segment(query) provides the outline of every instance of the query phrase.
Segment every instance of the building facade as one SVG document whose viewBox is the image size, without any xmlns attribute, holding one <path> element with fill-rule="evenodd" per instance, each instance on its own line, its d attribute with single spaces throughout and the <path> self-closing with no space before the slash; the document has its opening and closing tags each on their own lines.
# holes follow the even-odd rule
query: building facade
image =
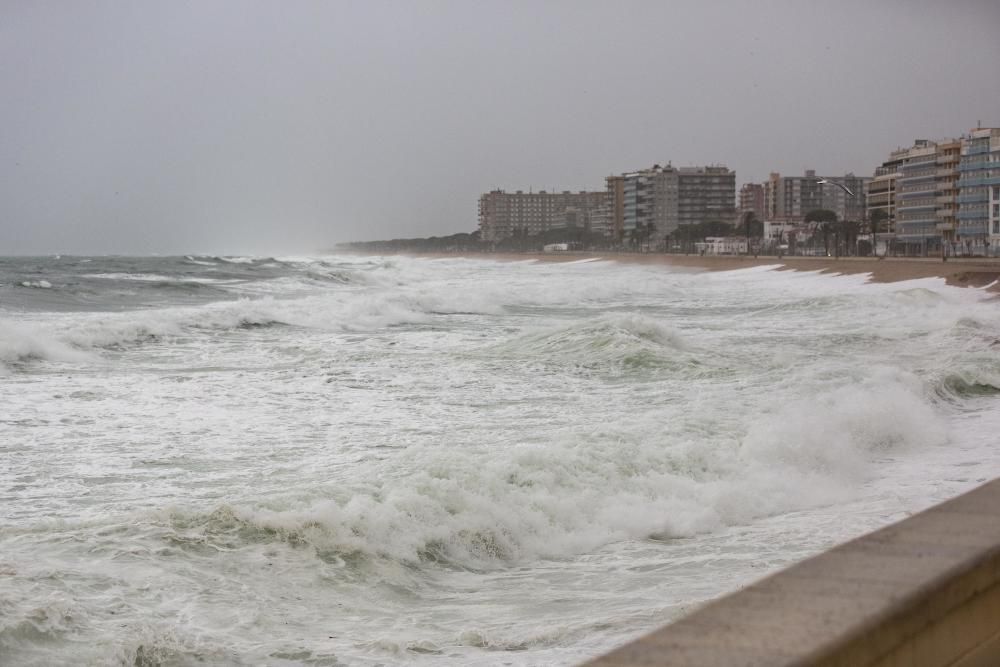
<svg viewBox="0 0 1000 667">
<path fill-rule="evenodd" d="M 913 256 L 968 254 L 972 252 L 983 252 L 985 245 L 985 225 L 970 224 L 963 228 L 960 213 L 961 201 L 961 158 L 966 139 L 946 139 L 935 141 L 919 139 L 910 147 L 893 150 L 889 160 L 876 170 L 875 177 L 868 187 L 868 200 L 871 211 L 881 210 L 888 214 L 894 236 L 894 251 Z"/>
<path fill-rule="evenodd" d="M 832 210 L 840 220 L 862 221 L 866 218 L 865 188 L 871 179 L 867 177 L 858 177 L 851 173 L 841 176 L 818 176 L 814 170 L 806 170 L 803 176 L 783 176 L 773 171 L 764 186 L 764 219 L 786 222 L 802 222 L 808 212 L 819 209 Z M 841 184 L 853 193 L 853 196 L 832 183 L 822 184 L 819 180 L 825 180 Z"/>
<path fill-rule="evenodd" d="M 613 175 L 606 177 L 606 198 L 608 209 L 609 219 L 612 237 L 617 241 L 621 241 L 624 234 L 624 176 L 620 175 L 617 176 Z"/>
<path fill-rule="evenodd" d="M 618 177 L 608 177 L 608 182 L 621 183 L 620 204 L 616 201 L 616 208 L 620 208 L 622 212 L 621 226 L 622 238 L 630 234 L 635 230 L 642 230 L 652 225 L 655 238 L 660 238 L 676 228 L 677 196 L 678 181 L 677 172 L 672 166 L 662 167 L 657 164 L 651 168 L 623 174 Z"/>
<path fill-rule="evenodd" d="M 896 191 L 899 168 L 906 154 L 905 150 L 901 149 L 893 152 L 888 160 L 875 170 L 874 177 L 866 184 L 865 192 L 868 220 L 881 220 L 875 230 L 876 234 L 882 234 L 886 238 L 894 234 L 896 211 Z"/>
<path fill-rule="evenodd" d="M 1000 243 L 1000 128 L 977 128 L 962 139 L 960 151 L 957 203 L 957 242 L 961 252 L 976 254 L 997 254 Z"/>
<path fill-rule="evenodd" d="M 898 169 L 896 200 L 896 236 L 897 249 L 908 255 L 924 255 L 940 252 L 941 234 L 937 227 L 937 198 L 939 194 L 937 168 L 938 147 L 937 142 L 920 139 L 906 152 Z"/>
<path fill-rule="evenodd" d="M 693 224 L 709 221 L 734 222 L 736 215 L 735 200 L 735 173 L 724 166 L 713 166 L 676 168 L 669 164 L 665 166 L 655 165 L 651 168 L 606 178 L 609 200 L 619 240 L 635 230 L 653 228 L 652 240 L 659 241 L 673 233 L 680 225 Z"/>
<path fill-rule="evenodd" d="M 678 225 L 698 224 L 704 222 L 718 221 L 732 223 L 736 222 L 736 173 L 722 165 L 699 167 L 683 167 L 678 170 L 677 209 L 677 223 L 670 231 L 675 230 Z"/>
<path fill-rule="evenodd" d="M 945 254 L 954 254 L 957 242 L 958 218 L 958 181 L 960 174 L 959 168 L 961 155 L 961 140 L 953 139 L 939 142 L 937 156 L 937 184 L 936 207 L 937 228 L 942 238 Z"/>
<path fill-rule="evenodd" d="M 739 211 L 740 221 L 747 213 L 752 213 L 756 219 L 763 221 L 766 217 L 765 210 L 765 189 L 763 184 L 757 183 L 746 183 L 741 188 L 739 194 Z"/>
<path fill-rule="evenodd" d="M 481 195 L 479 202 L 479 228 L 483 241 L 497 242 L 518 234 L 533 235 L 569 225 L 589 228 L 591 212 L 606 204 L 608 194 L 604 191 L 589 191 L 550 193 L 543 191 L 526 193 L 522 191 L 509 193 L 499 189 Z"/>
</svg>

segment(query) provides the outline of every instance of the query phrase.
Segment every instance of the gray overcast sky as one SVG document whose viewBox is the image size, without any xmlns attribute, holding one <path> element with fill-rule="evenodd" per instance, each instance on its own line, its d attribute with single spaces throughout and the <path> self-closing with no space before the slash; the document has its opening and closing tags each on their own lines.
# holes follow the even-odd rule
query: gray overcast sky
<svg viewBox="0 0 1000 667">
<path fill-rule="evenodd" d="M 737 184 L 765 179 L 769 171 L 869 174 L 890 150 L 918 138 L 957 136 L 977 124 L 1000 126 L 1000 1 L 922 1 L 491 2 L 121 1 L 39 2 L 0 0 L 0 253 L 269 253 L 316 250 L 338 241 L 454 233 L 476 229 L 478 194 L 491 189 L 603 189 L 605 176 L 672 160 L 676 166 L 723 162 L 737 171 Z"/>
</svg>

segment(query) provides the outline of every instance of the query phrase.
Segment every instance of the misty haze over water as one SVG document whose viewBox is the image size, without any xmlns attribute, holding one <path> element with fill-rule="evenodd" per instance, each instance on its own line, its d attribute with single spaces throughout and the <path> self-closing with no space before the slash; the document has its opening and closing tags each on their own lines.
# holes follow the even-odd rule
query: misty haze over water
<svg viewBox="0 0 1000 667">
<path fill-rule="evenodd" d="M 989 0 L 952 2 L 801 2 L 617 3 L 310 2 L 129 3 L 6 3 L 0 12 L 0 254 L 148 254 L 316 252 L 338 242 L 473 232 L 478 194 L 495 189 L 602 190 L 605 176 L 668 161 L 678 166 L 726 163 L 741 183 L 765 181 L 769 172 L 870 175 L 891 150 L 920 138 L 953 136 L 982 123 L 1000 125 L 996 71 L 1000 6 Z"/>
</svg>

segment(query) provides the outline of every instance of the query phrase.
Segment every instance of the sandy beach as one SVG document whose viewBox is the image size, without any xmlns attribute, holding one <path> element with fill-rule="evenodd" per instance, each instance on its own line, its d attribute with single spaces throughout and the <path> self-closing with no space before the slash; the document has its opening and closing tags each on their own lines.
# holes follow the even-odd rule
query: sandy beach
<svg viewBox="0 0 1000 667">
<path fill-rule="evenodd" d="M 748 256 L 711 256 L 626 253 L 574 252 L 546 253 L 530 253 L 456 254 L 416 253 L 422 257 L 448 257 L 461 256 L 504 261 L 522 261 L 529 259 L 544 261 L 574 261 L 591 258 L 630 263 L 659 264 L 690 268 L 696 270 L 725 271 L 764 265 L 780 265 L 780 270 L 816 271 L 844 274 L 868 273 L 873 282 L 892 282 L 930 277 L 944 278 L 949 285 L 982 287 L 991 286 L 989 290 L 1000 292 L 1000 284 L 993 285 L 1000 277 L 1000 259 L 968 258 L 951 258 L 945 263 L 939 258 L 896 258 L 875 259 L 867 257 L 845 257 L 839 258 L 792 256 L 781 257 L 763 256 L 756 258 Z"/>
</svg>

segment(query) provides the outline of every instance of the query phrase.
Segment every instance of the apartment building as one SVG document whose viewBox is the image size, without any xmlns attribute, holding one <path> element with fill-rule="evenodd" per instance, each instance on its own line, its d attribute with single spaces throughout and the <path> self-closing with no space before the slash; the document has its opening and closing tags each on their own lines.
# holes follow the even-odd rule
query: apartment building
<svg viewBox="0 0 1000 667">
<path fill-rule="evenodd" d="M 621 175 L 614 175 L 606 177 L 606 196 L 611 233 L 612 237 L 619 241 L 623 238 L 624 232 L 624 186 L 625 178 Z"/>
<path fill-rule="evenodd" d="M 904 148 L 893 151 L 889 159 L 876 168 L 873 178 L 865 185 L 865 196 L 868 219 L 875 219 L 875 213 L 880 210 L 884 216 L 876 231 L 880 234 L 893 234 L 895 229 L 897 180 L 899 173 L 899 168 L 907 152 Z"/>
<path fill-rule="evenodd" d="M 936 208 L 937 228 L 941 235 L 946 254 L 954 254 L 957 239 L 958 221 L 957 217 L 959 188 L 958 183 L 962 140 L 952 139 L 938 142 L 937 162 L 937 185 Z"/>
<path fill-rule="evenodd" d="M 746 183 L 741 188 L 739 194 L 739 213 L 740 219 L 748 213 L 752 213 L 759 220 L 765 220 L 765 189 L 763 184 L 757 183 Z"/>
<path fill-rule="evenodd" d="M 896 244 L 906 255 L 923 255 L 940 253 L 941 233 L 937 226 L 937 198 L 940 194 L 937 169 L 938 147 L 937 142 L 921 139 L 915 141 L 913 146 L 907 150 L 898 169 L 896 199 Z"/>
<path fill-rule="evenodd" d="M 841 176 L 818 176 L 814 170 L 806 170 L 803 176 L 782 176 L 776 172 L 771 173 L 767 182 L 763 184 L 764 190 L 764 219 L 794 223 L 802 221 L 808 212 L 818 209 L 826 209 L 834 211 L 840 220 L 863 220 L 866 215 L 865 198 L 864 194 L 866 185 L 871 179 L 867 177 L 858 177 L 851 173 Z M 838 183 L 849 189 L 854 195 L 849 194 L 836 185 L 819 183 L 820 179 Z"/>
<path fill-rule="evenodd" d="M 661 237 L 671 229 L 676 227 L 677 191 L 678 185 L 677 171 L 671 166 L 663 167 L 657 164 L 650 168 L 607 178 L 609 193 L 613 198 L 612 208 L 621 211 L 620 238 L 637 229 L 642 229 L 652 223 L 657 237 Z"/>
<path fill-rule="evenodd" d="M 652 239 L 658 240 L 673 232 L 681 225 L 718 220 L 732 223 L 735 219 L 735 173 L 724 166 L 674 167 L 669 164 L 665 166 L 655 165 L 651 168 L 606 178 L 609 202 L 620 238 L 632 231 L 653 224 L 655 231 Z"/>
<path fill-rule="evenodd" d="M 998 255 L 1000 243 L 1000 128 L 979 128 L 972 131 L 961 141 L 957 198 L 957 243 L 963 253 Z"/>
<path fill-rule="evenodd" d="M 736 198 L 736 173 L 722 165 L 699 167 L 683 167 L 678 170 L 677 209 L 677 224 L 666 230 L 671 231 L 679 225 L 696 224 L 709 221 L 735 222 L 737 213 L 735 206 Z"/>
<path fill-rule="evenodd" d="M 521 190 L 511 193 L 498 189 L 481 195 L 479 202 L 479 226 L 482 240 L 494 242 L 519 234 L 534 235 L 553 229 L 570 225 L 588 228 L 591 212 L 606 204 L 608 194 L 604 191 L 588 191 L 551 193 L 544 191 L 526 193 Z"/>
</svg>

